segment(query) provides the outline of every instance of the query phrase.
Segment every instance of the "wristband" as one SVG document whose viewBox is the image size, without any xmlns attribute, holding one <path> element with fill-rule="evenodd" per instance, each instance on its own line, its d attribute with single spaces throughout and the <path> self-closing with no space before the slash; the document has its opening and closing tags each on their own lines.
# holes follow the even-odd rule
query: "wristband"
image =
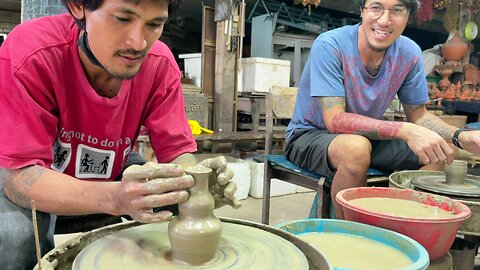
<svg viewBox="0 0 480 270">
<path fill-rule="evenodd" d="M 458 138 L 461 132 L 471 130 L 467 128 L 460 128 L 458 129 L 457 129 L 454 133 L 452 137 L 452 141 L 453 145 L 454 145 L 460 149 L 464 149 L 460 146 L 459 138 Z"/>
</svg>

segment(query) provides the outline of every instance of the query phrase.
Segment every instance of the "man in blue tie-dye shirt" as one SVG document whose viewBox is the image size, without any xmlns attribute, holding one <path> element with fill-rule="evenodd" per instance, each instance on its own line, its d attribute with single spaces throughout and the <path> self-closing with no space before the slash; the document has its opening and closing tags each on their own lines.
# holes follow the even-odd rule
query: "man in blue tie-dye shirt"
<svg viewBox="0 0 480 270">
<path fill-rule="evenodd" d="M 414 16 L 419 4 L 417 0 L 363 0 L 360 7 L 362 22 L 356 25 L 347 26 L 323 33 L 315 41 L 300 81 L 295 110 L 287 130 L 286 155 L 293 163 L 333 179 L 332 188 L 332 199 L 339 190 L 365 185 L 367 168 L 373 167 L 387 172 L 396 170 L 424 168 L 441 170 L 445 162 L 452 162 L 455 150 L 449 143 L 475 153 L 480 153 L 480 131 L 467 131 L 451 126 L 427 111 L 424 104 L 429 101 L 426 80 L 420 48 L 415 42 L 401 35 L 407 24 L 410 16 Z M 382 117 L 395 95 L 399 96 L 409 122 L 382 121 Z M 340 206 L 334 202 L 336 217 L 342 218 L 343 214 Z"/>
</svg>

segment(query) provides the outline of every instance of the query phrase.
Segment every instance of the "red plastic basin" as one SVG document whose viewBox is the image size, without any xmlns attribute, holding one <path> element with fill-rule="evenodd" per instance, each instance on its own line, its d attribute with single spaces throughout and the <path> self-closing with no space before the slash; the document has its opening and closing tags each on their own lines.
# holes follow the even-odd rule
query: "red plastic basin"
<svg viewBox="0 0 480 270">
<path fill-rule="evenodd" d="M 455 200 L 443 196 L 407 189 L 384 188 L 378 187 L 357 187 L 343 190 L 337 193 L 336 198 L 337 202 L 343 206 L 345 220 L 360 222 L 392 230 L 410 237 L 422 245 L 428 252 L 431 260 L 438 259 L 446 254 L 454 241 L 457 231 L 462 221 L 469 217 L 471 213 L 470 209 L 465 205 Z M 372 211 L 364 208 L 351 205 L 348 201 L 359 198 L 368 198 L 375 197 L 410 200 L 437 207 L 450 212 L 455 216 L 448 218 L 410 218 Z"/>
</svg>

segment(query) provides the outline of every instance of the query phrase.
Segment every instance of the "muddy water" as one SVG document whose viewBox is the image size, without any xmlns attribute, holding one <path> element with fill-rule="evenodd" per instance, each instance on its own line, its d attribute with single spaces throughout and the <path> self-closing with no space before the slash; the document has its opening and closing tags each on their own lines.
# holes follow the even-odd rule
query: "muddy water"
<svg viewBox="0 0 480 270">
<path fill-rule="evenodd" d="M 401 217 L 414 218 L 450 218 L 454 216 L 454 214 L 439 208 L 435 206 L 426 205 L 419 202 L 407 200 L 388 198 L 372 197 L 370 198 L 362 198 L 350 200 L 349 203 L 354 206 L 360 207 L 376 212 L 397 216 Z"/>
<path fill-rule="evenodd" d="M 414 263 L 407 255 L 387 245 L 364 237 L 353 235 L 337 233 L 331 233 L 327 232 L 319 233 L 316 232 L 297 235 L 301 239 L 309 243 L 323 254 L 331 267 L 340 268 L 362 270 L 376 270 L 395 269 L 405 267 Z"/>
<path fill-rule="evenodd" d="M 99 239 L 83 249 L 74 261 L 73 269 L 105 270 L 140 269 L 144 270 L 155 269 L 242 269 L 308 269 L 308 262 L 303 253 L 291 243 L 275 235 L 256 228 L 230 223 L 224 223 L 224 227 L 218 250 L 213 260 L 205 264 L 198 266 L 189 265 L 172 259 L 171 254 L 171 249 L 167 233 L 167 223 L 161 224 L 150 224 L 129 228 Z"/>
</svg>

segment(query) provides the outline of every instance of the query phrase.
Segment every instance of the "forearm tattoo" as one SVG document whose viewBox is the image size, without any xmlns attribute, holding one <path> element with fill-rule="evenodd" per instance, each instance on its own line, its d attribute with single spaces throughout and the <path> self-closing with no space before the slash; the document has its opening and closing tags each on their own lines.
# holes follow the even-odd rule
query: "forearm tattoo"
<svg viewBox="0 0 480 270">
<path fill-rule="evenodd" d="M 360 115 L 349 113 L 342 112 L 335 115 L 332 120 L 332 124 L 333 132 L 340 134 L 356 134 L 364 136 L 370 139 L 378 140 L 387 139 L 391 139 L 396 138 L 403 124 L 402 122 L 395 122 L 385 121 L 374 119 Z"/>
<path fill-rule="evenodd" d="M 3 180 L 4 188 L 5 195 L 13 202 L 18 205 L 25 208 L 30 208 L 31 200 L 27 194 L 28 194 L 37 181 L 41 178 L 44 173 L 44 168 L 37 166 L 32 166 L 22 169 L 12 170 L 4 169 L 0 169 L 0 176 Z"/>
<path fill-rule="evenodd" d="M 343 97 L 320 97 L 319 100 L 323 109 L 330 109 L 337 106 L 345 106 L 345 98 Z"/>
<path fill-rule="evenodd" d="M 427 128 L 435 132 L 448 141 L 450 141 L 452 135 L 450 129 L 447 124 L 442 121 L 442 120 L 435 116 L 430 114 L 428 114 L 417 120 L 414 124 Z M 425 107 L 424 103 L 419 105 L 404 105 L 405 112 L 410 111 L 415 111 L 426 108 Z"/>
<path fill-rule="evenodd" d="M 452 135 L 450 129 L 447 125 L 447 124 L 437 117 L 433 116 L 434 117 L 426 117 L 419 120 L 416 124 L 429 129 L 435 132 L 448 142 L 452 141 L 451 140 Z"/>
</svg>

